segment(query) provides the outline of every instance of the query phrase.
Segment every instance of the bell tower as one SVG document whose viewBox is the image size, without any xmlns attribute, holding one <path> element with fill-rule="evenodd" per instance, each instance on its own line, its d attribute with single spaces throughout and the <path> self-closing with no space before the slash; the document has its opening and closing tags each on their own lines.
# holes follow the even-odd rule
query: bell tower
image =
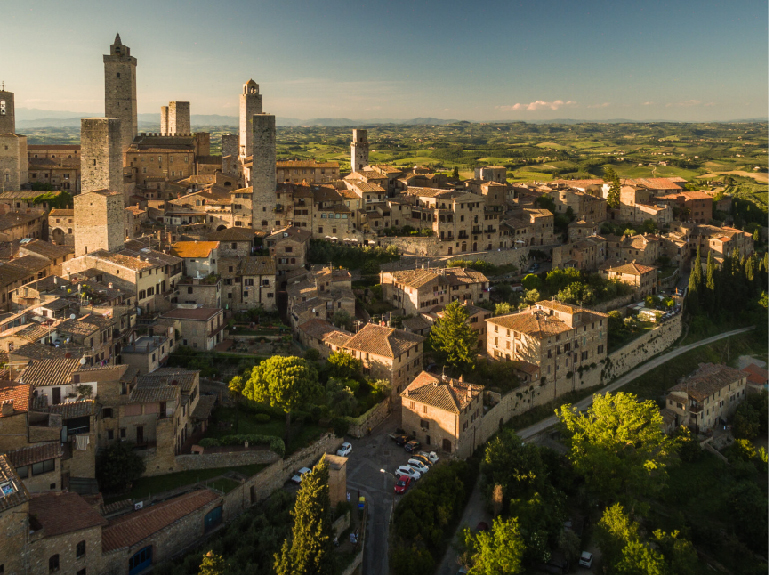
<svg viewBox="0 0 769 575">
<path fill-rule="evenodd" d="M 259 92 L 259 85 L 255 83 L 251 78 L 247 83 L 243 85 L 243 89 L 240 95 L 239 110 L 239 157 L 244 158 L 253 155 L 253 138 L 254 130 L 253 119 L 254 115 L 262 113 L 262 96 Z"/>
<path fill-rule="evenodd" d="M 105 75 L 105 117 L 119 119 L 121 132 L 120 139 L 121 149 L 124 153 L 132 142 L 137 133 L 136 58 L 131 56 L 129 47 L 122 44 L 119 34 L 117 34 L 114 42 L 110 47 L 110 53 L 103 56 Z"/>
</svg>

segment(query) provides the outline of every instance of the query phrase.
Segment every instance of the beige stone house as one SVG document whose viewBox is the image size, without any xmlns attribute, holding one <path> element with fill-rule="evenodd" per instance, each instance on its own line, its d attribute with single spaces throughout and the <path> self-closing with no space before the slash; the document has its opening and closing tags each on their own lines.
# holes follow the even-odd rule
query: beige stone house
<svg viewBox="0 0 769 575">
<path fill-rule="evenodd" d="M 456 301 L 467 303 L 476 303 L 488 301 L 488 280 L 483 273 L 463 268 L 439 268 L 384 272 L 379 273 L 383 291 L 383 299 L 407 315 L 428 311 L 431 307 Z"/>
<path fill-rule="evenodd" d="M 277 274 L 275 259 L 267 256 L 251 256 L 249 257 L 222 257 L 219 262 L 219 271 L 222 283 L 222 307 L 227 310 L 233 310 L 237 311 L 257 307 L 261 307 L 268 311 L 276 310 Z"/>
<path fill-rule="evenodd" d="M 401 401 L 401 427 L 408 433 L 412 435 L 427 449 L 440 449 L 462 458 L 469 458 L 477 445 L 483 442 L 480 436 L 481 420 L 484 414 L 483 396 L 484 386 L 473 385 L 447 376 L 435 376 L 423 371 L 400 393 Z"/>
<path fill-rule="evenodd" d="M 285 281 L 282 279 L 286 272 L 302 268 L 305 264 L 310 240 L 312 233 L 294 226 L 291 226 L 274 232 L 266 238 L 266 244 L 269 249 L 271 257 L 275 258 L 277 274 L 280 281 Z"/>
<path fill-rule="evenodd" d="M 577 371 L 596 368 L 608 354 L 608 327 L 607 314 L 596 312 L 575 306 L 551 301 L 541 301 L 527 310 L 517 313 L 487 319 L 487 356 L 503 361 L 524 361 L 539 367 L 543 385 L 555 383 L 554 396 L 560 395 L 575 388 Z"/>
<path fill-rule="evenodd" d="M 609 265 L 600 270 L 600 274 L 603 278 L 621 282 L 634 287 L 634 298 L 643 298 L 649 295 L 655 295 L 657 291 L 657 268 L 654 266 L 647 266 L 634 262 L 618 265 Z"/>
<path fill-rule="evenodd" d="M 722 364 L 700 363 L 698 369 L 671 389 L 666 398 L 666 410 L 675 415 L 675 426 L 687 426 L 696 433 L 704 432 L 724 422 L 728 422 L 740 402 L 744 401 L 746 394 L 747 373 Z"/>
<path fill-rule="evenodd" d="M 315 160 L 283 160 L 277 162 L 277 181 L 280 183 L 288 182 L 297 183 L 305 182 L 310 183 L 322 183 L 334 181 L 339 179 L 339 162 L 319 162 Z"/>
<path fill-rule="evenodd" d="M 74 247 L 75 243 L 74 236 L 74 209 L 52 209 L 48 216 L 48 222 L 49 238 L 55 245 L 65 245 Z"/>
<path fill-rule="evenodd" d="M 222 341 L 222 332 L 225 326 L 223 310 L 221 308 L 190 306 L 181 305 L 176 308 L 162 314 L 160 318 L 178 321 L 180 334 L 179 343 L 202 351 L 211 351 L 216 345 Z"/>
</svg>

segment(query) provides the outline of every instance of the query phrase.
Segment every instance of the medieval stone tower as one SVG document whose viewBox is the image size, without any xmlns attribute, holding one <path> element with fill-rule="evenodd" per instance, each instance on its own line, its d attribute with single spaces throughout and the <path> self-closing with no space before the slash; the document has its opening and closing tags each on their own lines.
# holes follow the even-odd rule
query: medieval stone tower
<svg viewBox="0 0 769 575">
<path fill-rule="evenodd" d="M 239 134 L 222 134 L 221 148 L 222 152 L 222 172 L 226 175 L 237 177 L 239 172 L 238 167 L 238 162 Z"/>
<path fill-rule="evenodd" d="M 367 138 L 367 129 L 353 129 L 353 135 L 350 150 L 351 148 L 351 172 L 357 172 L 361 170 L 366 166 L 369 165 L 369 146 Z"/>
<path fill-rule="evenodd" d="M 189 102 L 181 101 L 171 101 L 168 106 L 161 107 L 161 122 L 160 131 L 161 135 L 186 135 L 191 133 L 190 122 L 190 106 Z"/>
<path fill-rule="evenodd" d="M 81 188 L 83 193 L 100 190 L 116 191 L 123 195 L 123 151 L 121 145 L 123 134 L 120 120 L 113 118 L 83 118 L 81 122 Z"/>
<path fill-rule="evenodd" d="M 81 193 L 74 197 L 75 243 L 75 256 L 78 257 L 99 250 L 105 250 L 112 251 L 120 249 L 125 243 L 125 205 L 122 193 L 106 190 L 101 190 Z"/>
<path fill-rule="evenodd" d="M 251 78 L 247 83 L 243 85 L 243 90 L 240 95 L 239 110 L 239 157 L 244 158 L 253 155 L 253 135 L 254 131 L 253 120 L 254 114 L 262 114 L 262 96 L 259 92 L 259 87 Z"/>
<path fill-rule="evenodd" d="M 129 147 L 137 133 L 137 108 L 136 85 L 136 73 L 137 59 L 130 56 L 130 48 L 123 45 L 118 34 L 110 48 L 110 54 L 103 56 L 105 75 L 105 118 L 119 118 L 121 133 L 120 137 L 121 151 L 125 151 Z"/>
<path fill-rule="evenodd" d="M 276 156 L 276 119 L 274 115 L 266 114 L 257 114 L 252 117 L 253 133 L 253 162 L 250 174 L 250 184 L 253 188 L 252 203 L 252 214 L 254 225 L 264 218 L 265 213 L 270 212 L 275 208 L 277 197 L 276 193 L 277 183 Z"/>
<path fill-rule="evenodd" d="M 15 134 L 14 94 L 3 89 L 0 93 L 0 191 L 19 191 L 22 185 L 28 183 L 28 167 L 27 136 Z"/>
</svg>

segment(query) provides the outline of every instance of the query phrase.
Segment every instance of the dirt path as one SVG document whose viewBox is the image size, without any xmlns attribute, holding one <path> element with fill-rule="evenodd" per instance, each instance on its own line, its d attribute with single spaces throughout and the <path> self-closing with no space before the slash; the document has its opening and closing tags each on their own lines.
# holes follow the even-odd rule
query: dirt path
<svg viewBox="0 0 769 575">
<path fill-rule="evenodd" d="M 754 328 L 743 328 L 730 331 L 683 346 L 679 347 L 660 356 L 632 370 L 598 392 L 602 394 L 614 391 L 638 377 L 686 352 L 703 345 L 707 345 L 724 338 L 748 331 Z M 552 416 L 529 427 L 522 429 L 517 432 L 522 439 L 527 439 L 545 430 L 557 423 L 557 417 Z M 583 410 L 592 405 L 592 395 L 580 401 L 575 404 L 578 409 Z"/>
</svg>

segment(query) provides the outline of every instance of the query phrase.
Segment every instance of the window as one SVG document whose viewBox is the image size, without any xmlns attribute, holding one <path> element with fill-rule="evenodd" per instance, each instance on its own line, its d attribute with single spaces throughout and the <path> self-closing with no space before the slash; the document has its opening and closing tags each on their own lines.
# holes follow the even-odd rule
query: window
<svg viewBox="0 0 769 575">
<path fill-rule="evenodd" d="M 81 541 L 77 543 L 76 550 L 76 556 L 77 558 L 81 558 L 85 556 L 86 552 L 86 542 L 85 540 L 81 540 Z"/>
<path fill-rule="evenodd" d="M 55 459 L 50 459 L 35 463 L 32 466 L 32 474 L 33 476 L 45 474 L 55 470 Z"/>
<path fill-rule="evenodd" d="M 421 420 L 421 427 L 427 430 L 428 428 L 429 430 L 429 420 L 423 420 L 425 419 Z"/>
<path fill-rule="evenodd" d="M 102 410 L 102 418 L 112 418 L 113 416 L 113 412 L 112 408 L 105 408 L 103 409 Z"/>
<path fill-rule="evenodd" d="M 84 568 L 77 572 L 77 575 L 86 575 L 86 569 Z"/>
<path fill-rule="evenodd" d="M 52 556 L 49 559 L 49 573 L 59 572 L 59 555 L 57 554 Z"/>
</svg>

